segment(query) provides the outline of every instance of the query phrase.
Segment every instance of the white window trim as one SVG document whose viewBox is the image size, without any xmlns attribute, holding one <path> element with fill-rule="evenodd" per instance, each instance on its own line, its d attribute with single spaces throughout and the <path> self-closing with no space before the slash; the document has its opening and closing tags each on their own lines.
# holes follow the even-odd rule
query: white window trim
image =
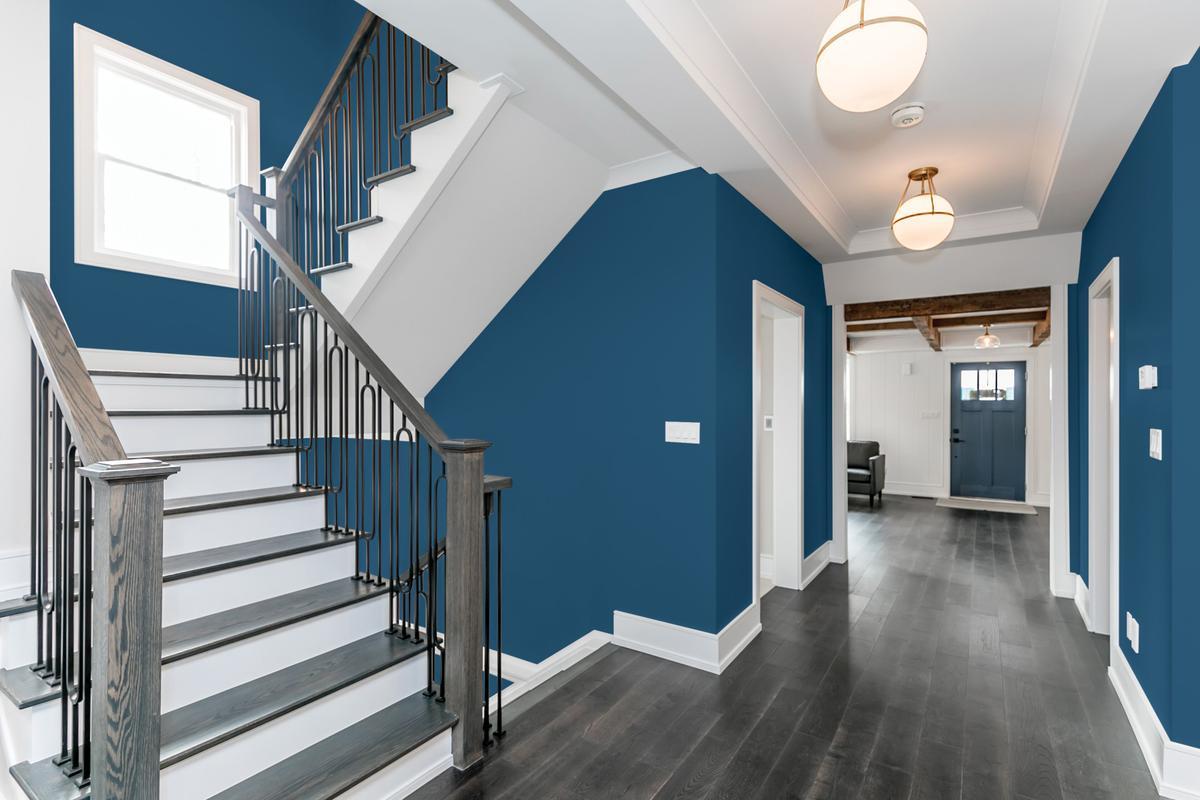
<svg viewBox="0 0 1200 800">
<path fill-rule="evenodd" d="M 150 260 L 126 253 L 97 248 L 98 214 L 96 195 L 96 141 L 94 103 L 97 60 L 103 59 L 143 73 L 151 73 L 159 83 L 176 83 L 191 99 L 199 94 L 212 104 L 231 111 L 238 119 L 240 135 L 237 143 L 238 183 L 254 186 L 259 172 L 259 101 L 253 98 L 131 47 L 76 23 L 74 29 L 74 113 L 75 263 L 224 286 L 237 287 L 238 279 L 235 269 L 226 271 L 161 260 Z M 236 264 L 237 236 L 232 236 L 231 266 Z M 230 225 L 234 224 L 231 200 Z"/>
</svg>

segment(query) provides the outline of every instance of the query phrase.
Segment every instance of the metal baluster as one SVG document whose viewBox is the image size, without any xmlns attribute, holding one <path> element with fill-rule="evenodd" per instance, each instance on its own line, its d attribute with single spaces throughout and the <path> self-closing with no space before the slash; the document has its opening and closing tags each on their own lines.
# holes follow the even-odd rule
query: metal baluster
<svg viewBox="0 0 1200 800">
<path fill-rule="evenodd" d="M 496 494 L 496 619 L 497 623 L 496 638 L 496 664 L 497 694 L 496 725 L 492 735 L 496 738 L 502 738 L 506 733 L 503 727 L 502 719 L 503 699 L 503 670 L 502 666 L 503 650 L 502 627 L 503 591 L 502 585 L 503 565 L 502 549 L 503 533 L 503 526 L 502 491 L 497 489 Z"/>
<path fill-rule="evenodd" d="M 484 652 L 483 691 L 483 743 L 486 748 L 492 744 L 489 708 L 489 688 L 491 677 L 491 527 L 490 518 L 493 498 L 491 493 L 484 493 L 483 564 L 483 603 L 484 607 L 483 614 Z"/>
<path fill-rule="evenodd" d="M 80 680 L 79 697 L 82 725 L 80 737 L 81 747 L 80 772 L 77 782 L 80 786 L 89 785 L 91 774 L 91 708 L 92 686 L 92 648 L 93 562 L 94 506 L 92 485 L 89 479 L 83 478 L 82 483 L 80 538 L 80 580 Z"/>
</svg>

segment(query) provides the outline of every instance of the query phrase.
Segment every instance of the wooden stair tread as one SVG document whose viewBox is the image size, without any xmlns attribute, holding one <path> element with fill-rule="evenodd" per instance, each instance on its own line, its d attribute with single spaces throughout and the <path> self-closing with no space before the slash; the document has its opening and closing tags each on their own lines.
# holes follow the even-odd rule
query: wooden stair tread
<svg viewBox="0 0 1200 800">
<path fill-rule="evenodd" d="M 206 448 L 193 448 L 130 454 L 129 458 L 153 458 L 169 463 L 180 461 L 250 457 L 264 455 L 294 454 L 298 448 L 288 446 L 268 445 L 259 445 L 255 446 Z"/>
<path fill-rule="evenodd" d="M 0 618 L 23 614 L 36 609 L 36 600 L 31 599 L 27 600 L 21 597 L 1 602 L 0 603 Z"/>
<path fill-rule="evenodd" d="M 380 632 L 169 712 L 162 716 L 160 766 L 165 768 L 305 706 L 424 652 L 427 646 Z M 27 762 L 13 767 L 12 774 L 34 800 L 64 800 L 89 796 L 86 790 L 81 793 L 48 758 L 33 764 Z"/>
<path fill-rule="evenodd" d="M 302 797 L 306 800 L 326 800 L 337 796 L 394 761 L 402 757 L 452 726 L 457 718 L 441 704 L 419 692 L 383 709 L 216 795 L 211 800 L 291 800 Z"/>
<path fill-rule="evenodd" d="M 109 417 L 159 417 L 182 416 L 258 416 L 269 415 L 273 413 L 270 409 L 245 408 L 221 408 L 217 409 L 130 409 L 108 410 Z"/>
<path fill-rule="evenodd" d="M 175 498 L 164 500 L 164 516 L 170 516 L 180 514 L 264 503 L 301 499 L 326 493 L 324 488 L 311 488 L 288 485 L 276 487 L 271 487 Z"/>
<path fill-rule="evenodd" d="M 369 582 L 345 578 L 270 598 L 243 606 L 165 627 L 163 631 L 163 663 L 170 663 L 302 621 L 385 594 L 389 589 Z"/>
<path fill-rule="evenodd" d="M 349 269 L 353 266 L 352 262 L 346 261 L 326 265 L 310 270 L 310 276 L 320 276 L 337 272 Z"/>
<path fill-rule="evenodd" d="M 353 537 L 319 529 L 314 529 L 228 545 L 164 558 L 163 575 L 164 583 L 197 576 L 336 546 L 354 543 Z"/>
<path fill-rule="evenodd" d="M 249 381 L 277 381 L 278 377 L 254 376 L 224 373 L 206 373 L 142 370 L 96 369 L 89 370 L 89 374 L 94 377 L 120 377 L 191 380 Z"/>
</svg>

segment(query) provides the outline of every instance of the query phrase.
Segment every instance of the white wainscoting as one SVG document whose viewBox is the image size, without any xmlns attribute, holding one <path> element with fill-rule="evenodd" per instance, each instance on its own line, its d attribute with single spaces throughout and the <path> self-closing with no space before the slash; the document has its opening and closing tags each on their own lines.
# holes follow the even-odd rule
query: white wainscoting
<svg viewBox="0 0 1200 800">
<path fill-rule="evenodd" d="M 614 611 L 614 644 L 717 674 L 721 673 L 761 631 L 760 607 L 757 602 L 748 607 L 718 633 L 710 633 L 620 611 Z"/>
<path fill-rule="evenodd" d="M 886 458 L 886 493 L 927 497 L 949 497 L 949 421 L 947 414 L 949 391 L 949 363 L 978 358 L 975 350 L 935 352 L 927 349 L 922 351 L 862 352 L 850 355 L 848 414 L 850 438 L 879 441 Z M 1048 506 L 1050 499 L 1050 399 L 1049 395 L 1050 347 L 1001 349 L 992 356 L 993 360 L 1028 360 L 1026 501 L 1033 505 Z"/>
<path fill-rule="evenodd" d="M 20 596 L 29 589 L 29 572 L 30 566 L 28 550 L 13 550 L 11 551 L 0 551 L 0 601 L 12 599 Z"/>
</svg>

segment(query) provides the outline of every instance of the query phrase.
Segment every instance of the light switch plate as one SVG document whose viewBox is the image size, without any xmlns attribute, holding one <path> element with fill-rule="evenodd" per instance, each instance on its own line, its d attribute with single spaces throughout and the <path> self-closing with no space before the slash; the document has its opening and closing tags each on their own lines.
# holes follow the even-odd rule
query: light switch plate
<svg viewBox="0 0 1200 800">
<path fill-rule="evenodd" d="M 1158 371 L 1156 366 L 1150 365 L 1143 365 L 1138 369 L 1139 383 L 1139 389 L 1144 390 L 1157 388 L 1158 384 Z"/>
<path fill-rule="evenodd" d="M 1130 646 L 1134 653 L 1140 653 L 1140 625 L 1130 612 L 1126 612 L 1126 633 Z"/>
<path fill-rule="evenodd" d="M 1150 458 L 1161 461 L 1163 458 L 1162 429 L 1150 428 L 1149 442 Z"/>
<path fill-rule="evenodd" d="M 700 422 L 667 421 L 665 425 L 665 442 L 674 443 L 700 444 Z"/>
</svg>

